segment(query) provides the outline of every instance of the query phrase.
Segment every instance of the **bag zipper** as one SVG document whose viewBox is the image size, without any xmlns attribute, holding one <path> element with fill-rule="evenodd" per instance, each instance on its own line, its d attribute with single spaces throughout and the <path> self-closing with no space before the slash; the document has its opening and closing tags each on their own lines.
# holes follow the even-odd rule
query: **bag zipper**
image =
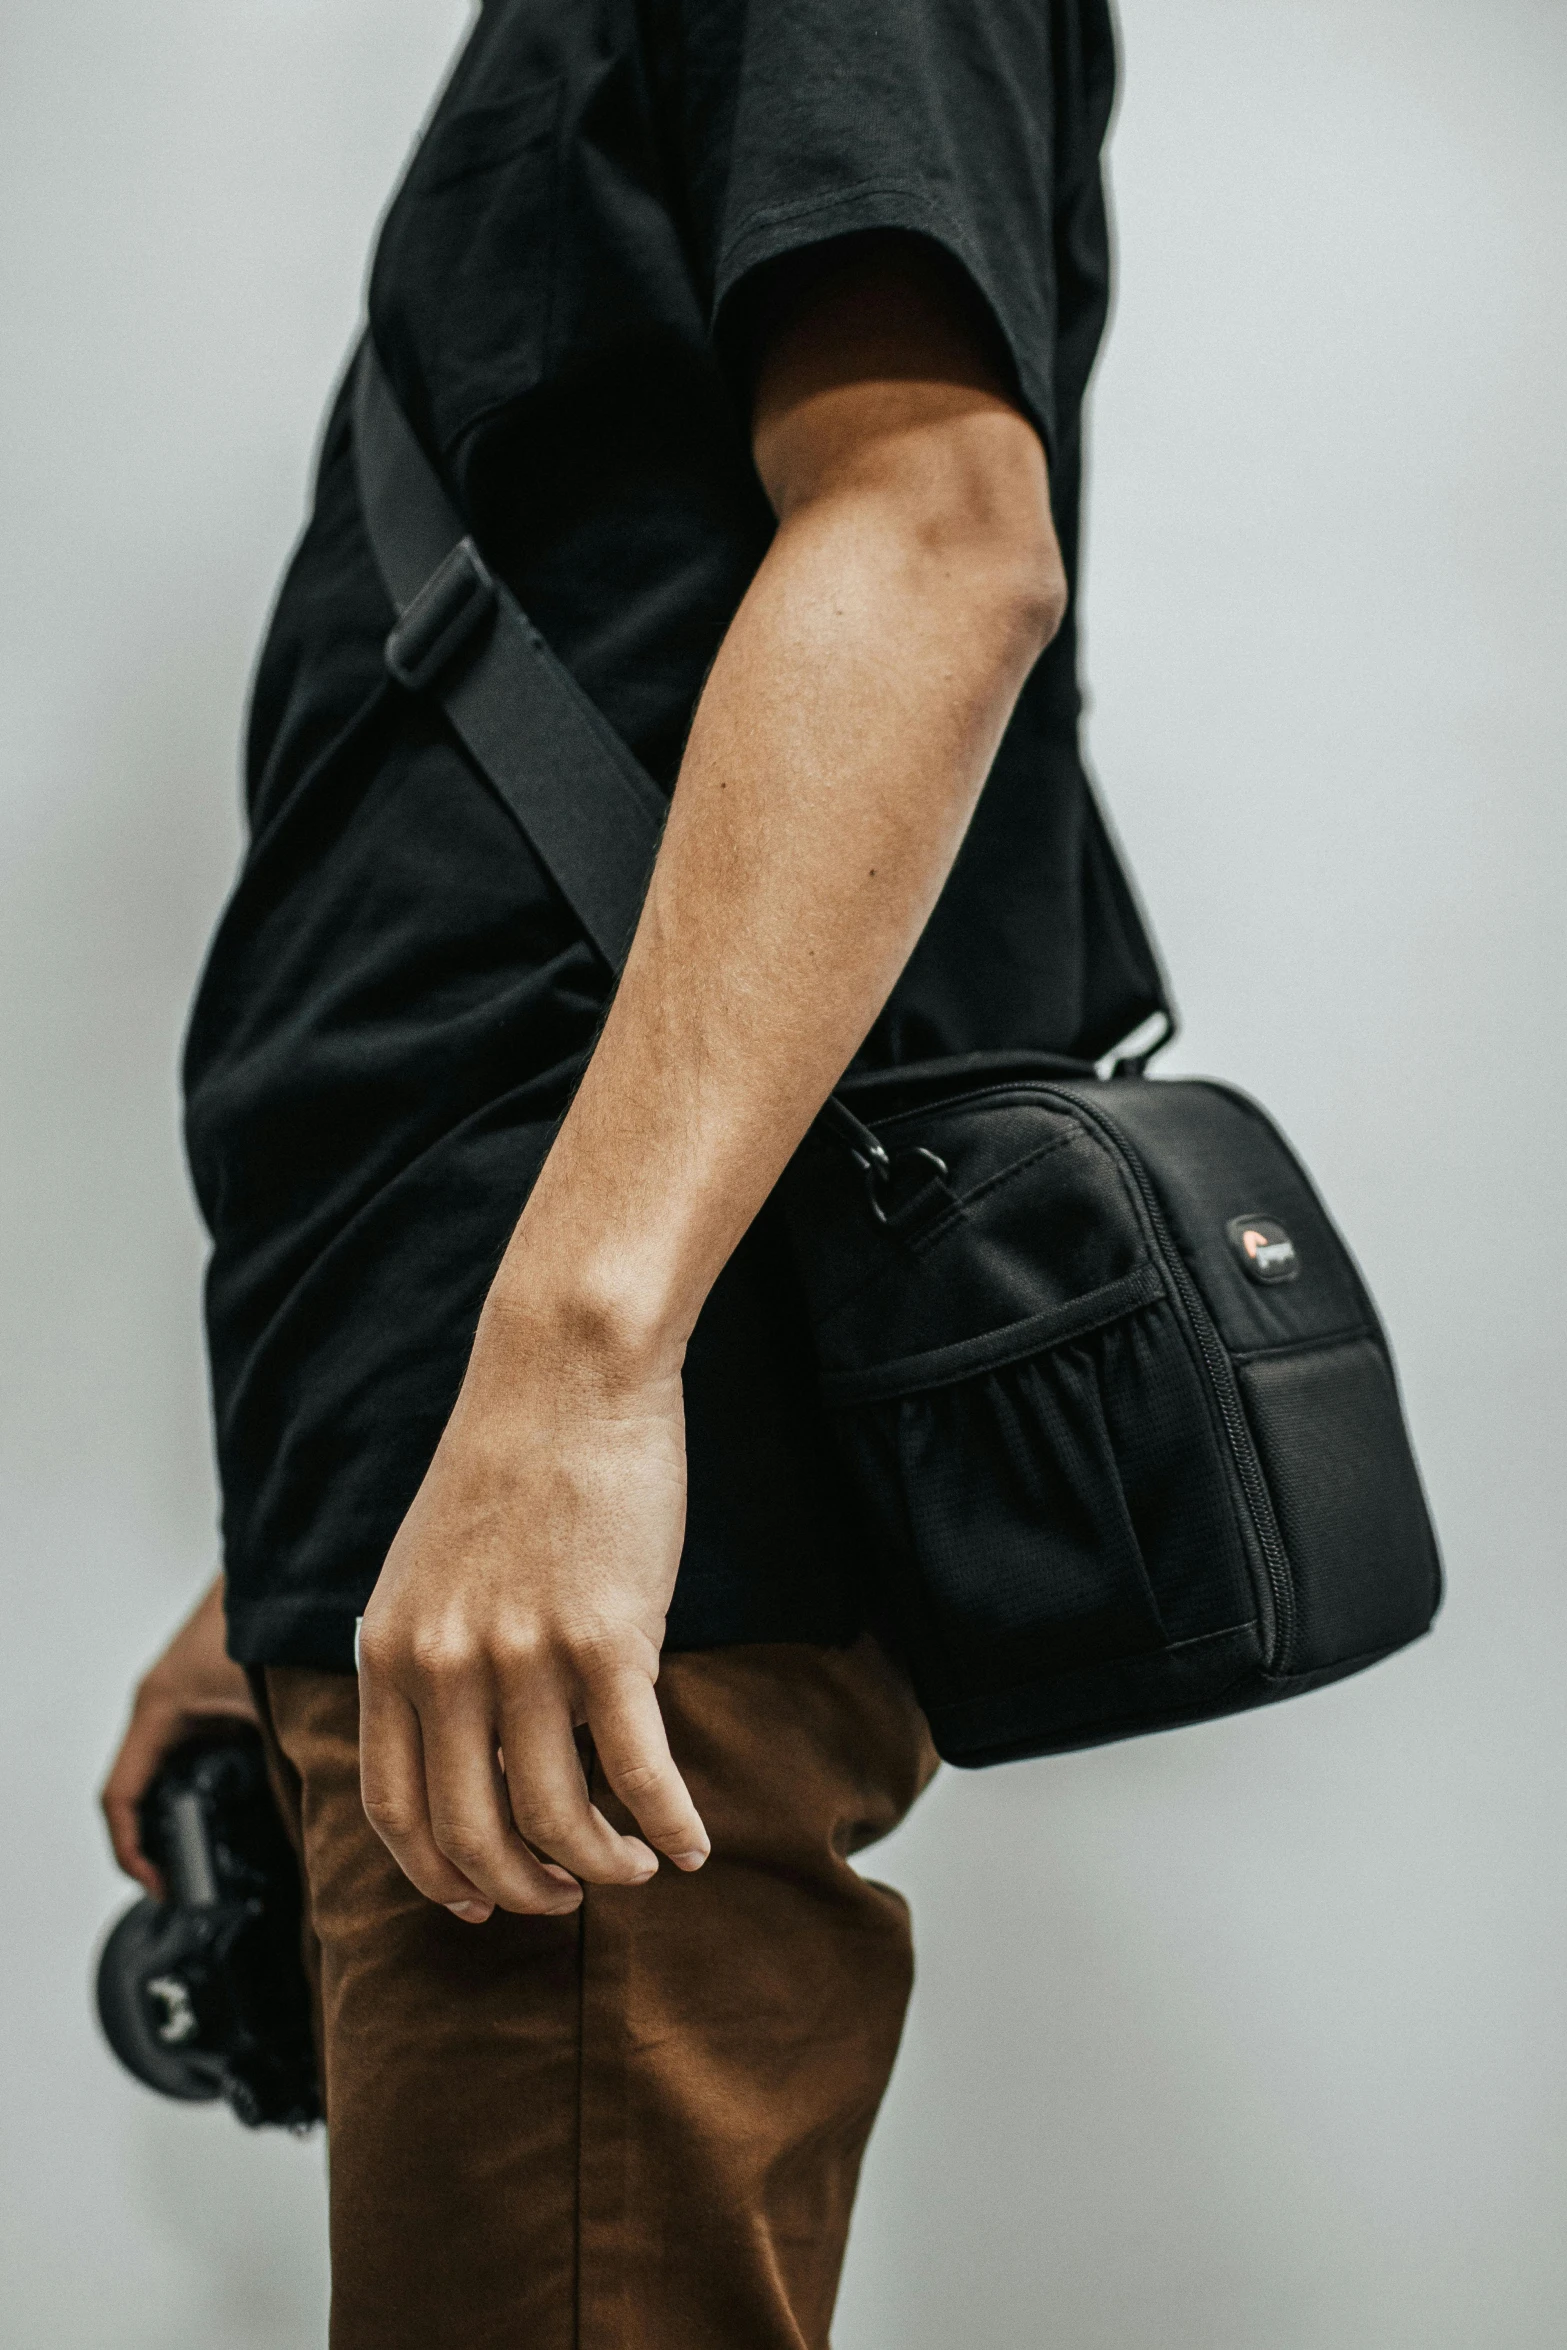
<svg viewBox="0 0 1567 2350">
<path fill-rule="evenodd" d="M 1296 1627 L 1295 1593 L 1290 1568 L 1261 1466 L 1245 1416 L 1229 1358 L 1206 1305 L 1175 1242 L 1157 1194 L 1137 1156 L 1109 1119 L 1075 1094 L 1063 1092 L 1043 1080 L 1021 1080 L 1025 1088 L 1068 1106 L 1093 1126 L 1131 1176 L 1168 1271 L 1181 1300 L 1210 1381 L 1266 1572 L 1272 1620 L 1264 1639 L 1265 1668 L 1276 1673 L 1286 1669 Z M 1010 1088 L 989 1087 L 939 1103 L 942 1112 L 967 1106 Z"/>
</svg>

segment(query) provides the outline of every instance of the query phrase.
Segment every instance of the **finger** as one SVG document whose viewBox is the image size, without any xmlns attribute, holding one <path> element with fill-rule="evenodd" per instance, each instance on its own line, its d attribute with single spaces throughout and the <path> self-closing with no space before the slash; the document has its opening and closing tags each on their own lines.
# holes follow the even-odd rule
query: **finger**
<svg viewBox="0 0 1567 2350">
<path fill-rule="evenodd" d="M 493 1906 L 438 1849 L 431 1833 L 425 1790 L 422 1742 L 415 1710 L 395 1691 L 379 1686 L 360 1675 L 360 1759 L 361 1797 L 366 1817 L 411 1883 L 425 1896 L 481 1923 Z"/>
<path fill-rule="evenodd" d="M 532 1846 L 571 1870 L 576 1879 L 602 1884 L 641 1884 L 657 1871 L 657 1856 L 637 1839 L 620 1834 L 591 1801 L 577 1751 L 571 1711 L 557 1690 L 526 1696 L 514 1694 L 506 1701 L 502 1722 L 502 1746 L 506 1786 L 513 1820 Z"/>
<path fill-rule="evenodd" d="M 704 1824 L 671 1754 L 653 1683 L 646 1674 L 633 1669 L 616 1672 L 588 1690 L 588 1719 L 599 1760 L 611 1788 L 635 1818 L 649 1842 L 686 1871 L 700 1868 L 712 1849 Z"/>
<path fill-rule="evenodd" d="M 150 1785 L 169 1754 L 189 1732 L 206 1723 L 231 1719 L 256 1721 L 255 1709 L 247 1694 L 218 1696 L 198 1703 L 183 1703 L 157 1692 L 151 1681 L 143 1684 L 135 1700 L 131 1720 L 99 1797 L 117 1864 L 156 1899 L 163 1899 L 168 1891 L 161 1873 L 143 1849 L 140 1807 Z"/>
<path fill-rule="evenodd" d="M 142 1850 L 139 1805 L 161 1761 L 177 1740 L 184 1722 L 174 1707 L 136 1707 L 100 1797 L 115 1859 L 121 1869 L 155 1898 L 162 1899 L 165 1889 L 161 1874 Z"/>
<path fill-rule="evenodd" d="M 439 1851 L 492 1904 L 520 1914 L 564 1914 L 581 1904 L 581 1886 L 564 1870 L 530 1852 L 513 1820 L 498 1759 L 496 1734 L 490 1707 L 473 1696 L 451 1697 L 420 1712 L 430 1832 Z"/>
<path fill-rule="evenodd" d="M 494 1906 L 493 1900 L 440 1849 L 434 1834 L 428 1806 L 423 1742 L 417 1713 L 399 1693 L 361 1676 L 361 1795 L 367 1818 L 415 1889 L 469 1923 L 485 1923 Z M 557 1905 L 568 1906 L 566 1885 L 552 1888 Z"/>
</svg>

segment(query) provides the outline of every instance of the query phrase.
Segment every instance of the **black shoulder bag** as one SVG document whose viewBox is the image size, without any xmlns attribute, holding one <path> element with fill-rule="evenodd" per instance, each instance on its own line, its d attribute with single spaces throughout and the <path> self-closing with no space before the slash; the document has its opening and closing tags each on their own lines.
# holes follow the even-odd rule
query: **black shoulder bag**
<svg viewBox="0 0 1567 2350">
<path fill-rule="evenodd" d="M 1382 1329 L 1362 1279 L 1305 1171 L 1262 1109 L 1236 1090 L 1202 1080 L 1149 1080 L 1141 1058 L 1108 1076 L 1044 1055 L 972 1055 L 848 1078 L 825 1108 L 779 1187 L 814 1325 L 822 1387 L 861 1506 L 873 1577 L 944 1756 L 971 1765 L 1082 1746 L 1250 1707 L 1333 1680 L 1387 1655 L 1428 1629 L 1441 1595 L 1440 1566 Z M 406 691 L 432 693 L 614 973 L 628 948 L 659 837 L 663 798 L 485 564 L 413 435 L 367 340 L 356 363 L 355 435 L 361 497 L 373 553 L 399 617 L 386 642 L 387 668 Z"/>
</svg>

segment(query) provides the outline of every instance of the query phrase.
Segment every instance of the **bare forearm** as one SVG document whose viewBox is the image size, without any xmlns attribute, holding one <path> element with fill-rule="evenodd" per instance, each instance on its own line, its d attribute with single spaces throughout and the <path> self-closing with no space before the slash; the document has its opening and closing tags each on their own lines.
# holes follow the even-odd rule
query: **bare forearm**
<svg viewBox="0 0 1567 2350">
<path fill-rule="evenodd" d="M 592 1318 L 631 1347 L 679 1345 L 714 1278 L 892 988 L 951 865 L 1014 701 L 1047 628 L 1051 599 L 1028 581 L 1004 531 L 998 548 L 972 513 L 945 513 L 940 496 L 913 508 L 897 475 L 832 485 L 788 514 L 720 652 L 697 714 L 641 926 L 597 1053 L 514 1241 L 495 1293 L 496 1312 Z M 999 421 L 984 409 L 944 426 L 982 441 Z"/>
</svg>

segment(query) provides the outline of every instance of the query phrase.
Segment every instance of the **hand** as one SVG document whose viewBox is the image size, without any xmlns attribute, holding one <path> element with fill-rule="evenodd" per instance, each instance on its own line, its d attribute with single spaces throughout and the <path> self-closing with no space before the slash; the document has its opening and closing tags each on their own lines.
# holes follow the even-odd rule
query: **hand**
<svg viewBox="0 0 1567 2350">
<path fill-rule="evenodd" d="M 654 1687 L 685 1522 L 685 1445 L 678 1359 L 628 1371 L 606 1362 L 603 1349 L 521 1321 L 491 1301 L 454 1414 L 387 1560 L 361 1626 L 361 1783 L 367 1816 L 415 1887 L 468 1922 L 483 1923 L 494 1909 L 563 1915 L 581 1903 L 581 1882 L 639 1885 L 657 1870 L 656 1848 L 686 1870 L 701 1866 L 709 1839 L 670 1754 Z M 618 1833 L 590 1799 L 574 1735 L 585 1724 L 609 1785 L 637 1820 L 649 1842 Z"/>
<path fill-rule="evenodd" d="M 134 1695 L 131 1719 L 100 1796 L 118 1866 L 158 1899 L 165 1890 L 160 1874 L 141 1850 L 138 1805 L 164 1757 L 183 1737 L 206 1721 L 227 1718 L 255 1722 L 257 1718 L 245 1673 L 226 1653 L 222 1578 L 217 1579 L 138 1686 Z"/>
</svg>

